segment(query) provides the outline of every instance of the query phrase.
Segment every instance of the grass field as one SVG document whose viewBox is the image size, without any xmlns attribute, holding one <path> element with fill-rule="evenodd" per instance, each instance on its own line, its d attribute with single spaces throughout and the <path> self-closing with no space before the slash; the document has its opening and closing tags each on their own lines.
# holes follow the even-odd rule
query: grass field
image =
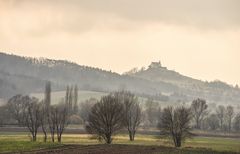
<svg viewBox="0 0 240 154">
<path fill-rule="evenodd" d="M 94 98 L 98 100 L 100 100 L 101 97 L 106 95 L 109 93 L 101 92 L 92 91 L 88 91 L 80 90 L 82 91 L 78 91 L 78 102 L 80 103 L 86 101 L 87 99 Z M 65 95 L 66 91 L 56 91 L 51 93 L 52 104 L 56 104 L 63 100 L 65 97 Z M 31 96 L 33 96 L 41 100 L 42 99 L 44 98 L 44 93 L 32 93 Z M 163 107 L 165 107 L 171 105 L 175 105 L 175 103 L 169 102 L 166 105 L 166 102 L 162 101 L 156 101 Z M 138 97 L 138 100 L 142 106 L 145 101 L 146 103 L 147 98 L 143 97 Z"/>
<path fill-rule="evenodd" d="M 102 144 L 89 135 L 83 134 L 65 134 L 62 140 L 62 144 L 52 143 L 51 142 L 45 143 L 42 142 L 42 137 L 44 136 L 39 135 L 37 143 L 29 142 L 30 139 L 28 135 L 24 133 L 20 133 L 16 134 L 12 133 L 5 133 L 0 135 L 0 152 L 24 151 L 30 151 L 28 150 L 38 149 L 55 148 L 64 145 L 83 145 L 81 146 L 91 145 Z M 184 144 L 182 150 L 191 149 L 197 149 L 202 148 L 208 150 L 212 150 L 220 152 L 235 152 L 240 153 L 240 139 L 221 138 L 211 137 L 194 137 L 196 138 L 188 139 Z M 135 141 L 133 142 L 128 141 L 128 135 L 119 135 L 114 137 L 113 145 L 126 145 L 137 146 L 135 145 L 148 146 L 162 147 L 171 148 L 173 143 L 167 139 L 159 138 L 158 136 L 150 135 L 137 135 Z"/>
<path fill-rule="evenodd" d="M 78 91 L 78 101 L 81 102 L 91 98 L 93 98 L 99 99 L 103 96 L 108 94 L 103 92 L 87 91 Z M 55 104 L 60 102 L 65 96 L 65 91 L 56 91 L 58 92 L 53 92 L 51 93 L 52 103 Z M 34 93 L 30 95 L 33 96 L 39 99 L 43 99 L 44 97 L 44 93 Z"/>
</svg>

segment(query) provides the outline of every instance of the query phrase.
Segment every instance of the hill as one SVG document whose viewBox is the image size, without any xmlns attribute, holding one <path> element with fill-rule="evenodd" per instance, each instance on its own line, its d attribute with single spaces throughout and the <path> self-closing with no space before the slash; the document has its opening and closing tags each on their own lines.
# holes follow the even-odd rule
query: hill
<svg viewBox="0 0 240 154">
<path fill-rule="evenodd" d="M 32 93 L 38 93 L 42 92 L 46 81 L 51 81 L 52 83 L 53 91 L 57 91 L 64 90 L 68 84 L 77 84 L 81 90 L 104 92 L 108 92 L 123 89 L 129 90 L 139 95 L 147 97 L 153 97 L 156 99 L 164 101 L 190 101 L 194 98 L 201 97 L 213 102 L 240 103 L 240 91 L 239 89 L 220 81 L 209 82 L 205 82 L 182 75 L 180 73 L 170 70 L 165 67 L 162 67 L 160 63 L 152 63 L 148 69 L 143 69 L 139 71 L 131 71 L 122 75 L 117 73 L 96 68 L 80 65 L 76 63 L 63 60 L 55 60 L 43 58 L 36 58 L 24 57 L 2 53 L 0 53 L 0 98 L 4 98 L 6 99 L 16 94 L 21 93 L 25 94 Z"/>
<path fill-rule="evenodd" d="M 217 80 L 210 82 L 198 80 L 190 77 L 185 76 L 175 71 L 167 69 L 167 67 L 163 67 L 160 62 L 152 62 L 147 69 L 145 69 L 137 70 L 136 68 L 131 70 L 131 71 L 124 73 L 126 74 L 133 77 L 141 79 L 145 79 L 156 83 L 161 82 L 169 83 L 178 87 L 179 91 L 176 90 L 171 94 L 173 98 L 175 94 L 176 95 L 179 95 L 184 97 L 193 99 L 199 97 L 201 97 L 212 101 L 214 102 L 231 103 L 229 102 L 239 103 L 239 92 L 240 92 L 238 87 L 233 87 L 233 86 L 219 80 Z"/>
<path fill-rule="evenodd" d="M 116 90 L 121 89 L 127 89 L 140 94 L 154 94 L 161 91 L 170 92 L 177 88 L 173 85 L 162 82 L 156 84 L 150 81 L 143 79 L 137 79 L 133 77 L 126 75 L 122 75 L 108 71 L 96 68 L 85 66 L 79 65 L 75 63 L 62 60 L 54 60 L 42 58 L 39 59 L 6 54 L 4 53 L 0 53 L 0 97 L 6 98 L 18 93 L 26 93 L 39 92 L 43 91 L 44 87 L 44 83 L 47 81 L 51 81 L 53 86 L 54 91 L 60 90 L 64 90 L 66 87 L 66 85 L 73 84 L 77 84 L 81 90 L 89 90 L 94 91 L 107 92 Z"/>
</svg>

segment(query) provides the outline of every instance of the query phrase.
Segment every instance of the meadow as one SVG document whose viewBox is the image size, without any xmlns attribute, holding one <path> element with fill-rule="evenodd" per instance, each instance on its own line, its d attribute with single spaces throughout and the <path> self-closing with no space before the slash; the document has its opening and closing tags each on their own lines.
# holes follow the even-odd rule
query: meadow
<svg viewBox="0 0 240 154">
<path fill-rule="evenodd" d="M 109 93 L 94 91 L 79 90 L 78 93 L 78 100 L 80 104 L 89 99 L 92 98 L 99 100 L 101 99 L 101 97 L 106 95 Z M 51 103 L 53 104 L 57 104 L 65 99 L 66 91 L 53 91 L 51 94 Z M 176 103 L 170 102 L 167 103 L 163 101 L 155 100 L 157 102 L 162 106 L 160 107 L 164 107 L 172 105 L 176 105 Z M 38 98 L 40 100 L 42 100 L 44 97 L 44 93 L 34 93 L 30 94 L 30 96 Z M 147 100 L 147 98 L 145 97 L 138 96 L 138 100 L 141 105 L 145 105 L 144 104 Z M 2 104 L 4 104 L 3 102 Z"/>
<path fill-rule="evenodd" d="M 82 91 L 78 91 L 78 100 L 80 103 L 86 100 L 92 98 L 99 99 L 103 96 L 108 94 L 107 93 L 101 92 L 92 91 L 88 91 L 80 90 Z M 56 104 L 63 100 L 65 97 L 66 91 L 56 91 L 51 93 L 51 100 L 52 98 L 51 102 L 52 104 Z M 42 99 L 44 98 L 44 93 L 32 93 L 31 96 L 33 96 L 41 100 Z"/>
<path fill-rule="evenodd" d="M 43 137 L 40 133 L 37 142 L 31 142 L 29 137 L 27 133 L 23 133 L 5 132 L 0 135 L 0 152 L 19 152 L 35 150 L 44 149 L 51 149 L 60 148 L 69 145 L 74 146 L 72 145 L 79 146 L 105 146 L 104 144 L 96 140 L 93 136 L 85 134 L 63 134 L 62 144 L 49 142 L 46 143 L 42 142 Z M 214 153 L 222 152 L 227 153 L 240 153 L 240 139 L 227 138 L 217 137 L 194 137 L 186 140 L 182 148 L 176 150 L 179 151 L 186 152 L 190 150 L 192 152 L 196 151 L 196 153 L 203 150 L 207 152 Z M 165 138 L 153 135 L 137 135 L 134 142 L 129 141 L 127 133 L 120 135 L 114 136 L 113 145 L 126 145 L 130 147 L 132 146 L 149 147 L 153 147 L 159 149 L 176 149 L 172 145 L 171 141 L 167 138 Z"/>
</svg>

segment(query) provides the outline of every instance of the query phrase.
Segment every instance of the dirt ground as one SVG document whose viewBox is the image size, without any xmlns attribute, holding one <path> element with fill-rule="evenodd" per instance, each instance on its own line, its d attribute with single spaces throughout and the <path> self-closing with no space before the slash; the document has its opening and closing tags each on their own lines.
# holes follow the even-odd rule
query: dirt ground
<svg viewBox="0 0 240 154">
<path fill-rule="evenodd" d="M 113 145 L 91 145 L 87 146 L 79 145 L 66 145 L 62 147 L 54 149 L 39 150 L 20 153 L 23 154 L 186 154 L 184 153 L 189 154 L 189 153 L 196 154 L 229 154 L 231 153 L 223 152 L 218 152 L 212 151 L 205 149 L 193 149 L 189 148 L 181 149 L 172 148 L 159 146 L 149 146 L 129 145 L 119 145 L 115 144 Z"/>
</svg>

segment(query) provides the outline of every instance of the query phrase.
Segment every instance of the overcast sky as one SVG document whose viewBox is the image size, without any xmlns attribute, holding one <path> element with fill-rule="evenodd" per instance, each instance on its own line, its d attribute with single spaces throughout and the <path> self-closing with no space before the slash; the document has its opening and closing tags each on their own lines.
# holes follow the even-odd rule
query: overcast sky
<svg viewBox="0 0 240 154">
<path fill-rule="evenodd" d="M 92 66 L 114 71 L 120 73 L 127 71 L 134 67 L 146 66 L 152 61 L 162 61 L 163 65 L 175 70 L 185 75 L 204 80 L 212 80 L 219 79 L 232 84 L 240 83 L 240 0 L 64 0 L 0 0 L 0 51 L 27 56 L 44 57 L 59 59 L 65 59 L 76 62 L 79 64 Z"/>
</svg>

